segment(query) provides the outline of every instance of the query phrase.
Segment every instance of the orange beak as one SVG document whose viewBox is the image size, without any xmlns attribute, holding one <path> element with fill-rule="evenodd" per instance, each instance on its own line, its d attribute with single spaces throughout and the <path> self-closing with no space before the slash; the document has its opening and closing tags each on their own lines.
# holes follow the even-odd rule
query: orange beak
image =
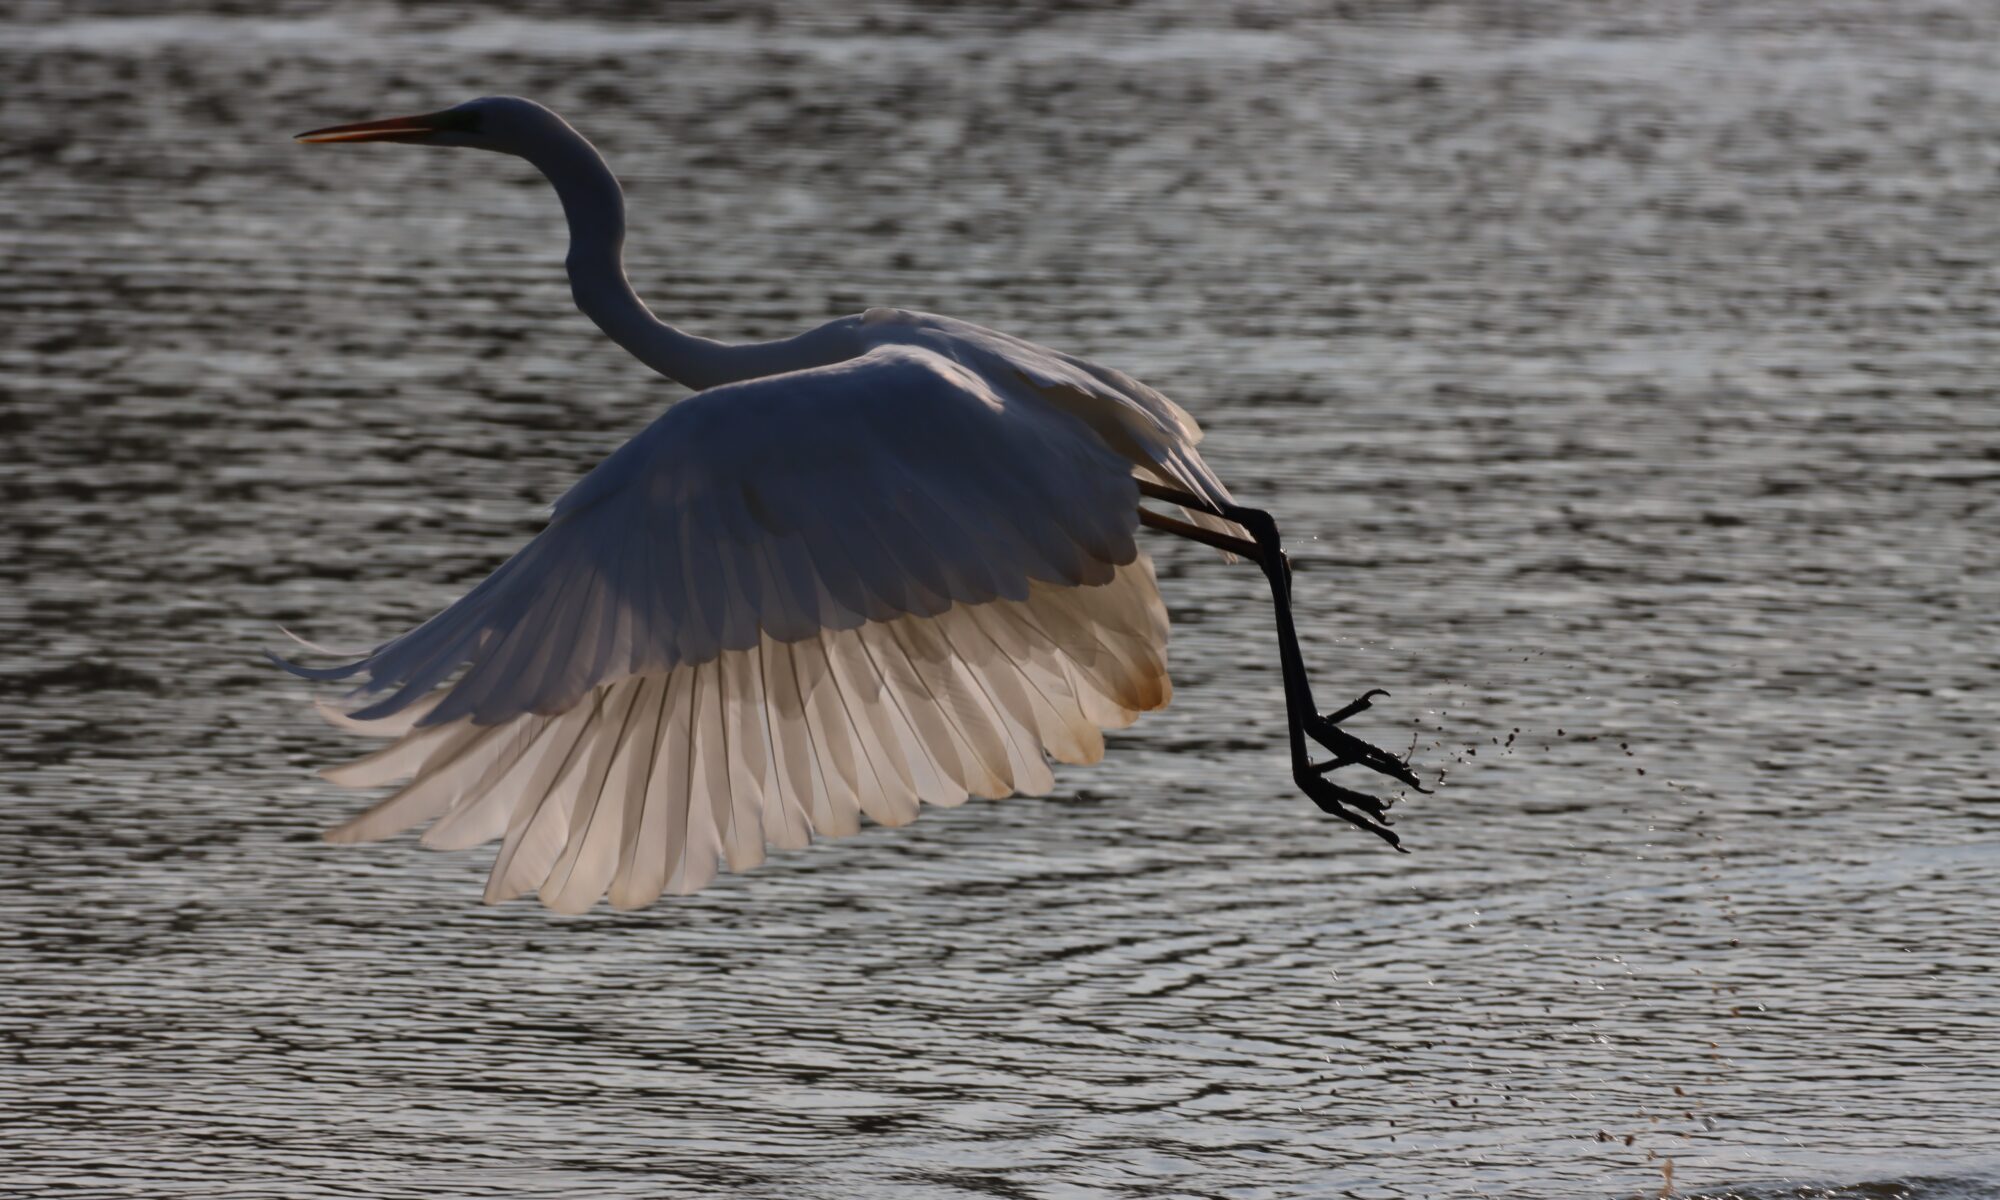
<svg viewBox="0 0 2000 1200">
<path fill-rule="evenodd" d="M 294 135 L 296 141 L 309 144 L 384 141 L 408 142 L 417 141 L 446 127 L 439 119 L 441 113 L 388 118 L 327 127 Z"/>
</svg>

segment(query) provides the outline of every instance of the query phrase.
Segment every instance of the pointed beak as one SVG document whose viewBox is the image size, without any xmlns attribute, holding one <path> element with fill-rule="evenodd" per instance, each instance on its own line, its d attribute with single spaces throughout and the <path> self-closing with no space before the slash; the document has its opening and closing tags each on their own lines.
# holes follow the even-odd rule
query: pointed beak
<svg viewBox="0 0 2000 1200">
<path fill-rule="evenodd" d="M 419 141 L 449 126 L 442 120 L 444 113 L 397 117 L 331 126 L 294 135 L 296 141 L 308 144 L 382 141 L 401 142 Z"/>
</svg>

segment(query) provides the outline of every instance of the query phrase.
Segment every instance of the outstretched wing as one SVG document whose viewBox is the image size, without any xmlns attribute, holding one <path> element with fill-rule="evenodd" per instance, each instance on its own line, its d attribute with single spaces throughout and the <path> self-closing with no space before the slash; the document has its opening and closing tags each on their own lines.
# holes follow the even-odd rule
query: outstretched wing
<svg viewBox="0 0 2000 1200">
<path fill-rule="evenodd" d="M 489 901 L 536 890 L 557 908 L 583 909 L 607 893 L 625 907 L 706 884 L 722 855 L 738 870 L 761 860 L 765 846 L 853 832 L 861 812 L 892 825 L 914 818 L 919 799 L 942 804 L 1053 785 L 1043 755 L 1084 763 L 1102 755 L 1101 733 L 1167 701 L 1165 610 L 1134 540 L 1138 495 L 1130 464 L 1071 414 L 996 388 L 962 364 L 921 348 L 886 345 L 847 363 L 708 390 L 678 404 L 570 490 L 545 530 L 479 586 L 431 620 L 353 664 L 298 673 L 325 680 L 358 676 L 377 699 L 340 722 L 400 740 L 329 777 L 358 787 L 411 778 L 402 790 L 331 835 L 343 841 L 382 837 L 430 820 L 427 844 L 462 847 L 505 836 L 488 888 Z"/>
<path fill-rule="evenodd" d="M 420 721 L 430 726 L 466 717 L 488 726 L 524 713 L 560 714 L 600 683 L 755 647 L 763 634 L 785 643 L 902 615 L 935 616 L 954 605 L 1027 598 L 1030 582 L 1099 585 L 1135 556 L 1137 490 L 1127 464 L 1077 421 L 1056 410 L 1011 400 L 965 367 L 922 349 L 890 345 L 840 364 L 711 389 L 683 401 L 598 466 L 557 503 L 550 526 L 471 592 L 427 622 L 350 665 L 297 672 L 319 680 L 363 676 L 363 691 L 388 694 L 351 716 L 380 720 L 426 698 L 463 666 L 466 673 Z"/>
</svg>

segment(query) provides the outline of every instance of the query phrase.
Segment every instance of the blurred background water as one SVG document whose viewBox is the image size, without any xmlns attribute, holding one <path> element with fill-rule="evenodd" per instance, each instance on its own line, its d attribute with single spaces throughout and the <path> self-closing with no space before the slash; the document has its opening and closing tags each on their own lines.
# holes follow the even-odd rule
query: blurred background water
<svg viewBox="0 0 2000 1200">
<path fill-rule="evenodd" d="M 1097 11 L 1057 3 L 630 6 L 532 1 L 412 8 L 215 4 L 0 4 L 0 1165 L 0 1192 L 83 1196 L 1638 1196 L 2000 1197 L 2000 648 L 2000 406 L 2000 11 L 1956 2 L 1133 4 Z M 961 315 L 1123 367 L 1172 393 L 1207 426 L 1209 461 L 1292 538 L 1307 647 L 1328 698 L 1379 684 L 1395 693 L 1359 727 L 1449 777 L 1400 811 L 1408 858 L 1319 815 L 1286 781 L 1279 686 L 1256 575 L 1187 545 L 1154 545 L 1175 626 L 1176 701 L 1044 798 L 978 803 L 793 855 L 634 915 L 477 906 L 485 855 L 324 846 L 316 833 L 358 805 L 309 773 L 353 751 L 259 655 L 281 623 L 336 646 L 366 646 L 446 603 L 539 526 L 547 500 L 679 394 L 608 345 L 568 304 L 558 206 L 524 163 L 403 147 L 298 148 L 290 132 L 507 91 L 545 100 L 598 141 L 628 185 L 632 276 L 657 310 L 714 337 L 770 337 L 879 302 Z"/>
</svg>

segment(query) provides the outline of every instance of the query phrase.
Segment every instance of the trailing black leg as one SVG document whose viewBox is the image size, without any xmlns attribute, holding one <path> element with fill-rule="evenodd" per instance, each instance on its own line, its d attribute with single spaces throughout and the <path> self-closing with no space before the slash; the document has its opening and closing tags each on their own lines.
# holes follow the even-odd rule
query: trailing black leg
<svg viewBox="0 0 2000 1200">
<path fill-rule="evenodd" d="M 1213 507 L 1192 494 L 1142 481 L 1141 490 L 1147 495 L 1234 522 L 1252 535 L 1251 544 L 1203 530 L 1197 539 L 1256 560 L 1271 584 L 1288 716 L 1288 740 L 1295 782 L 1320 808 L 1378 836 L 1401 851 L 1400 838 L 1386 825 L 1389 803 L 1376 797 L 1332 783 L 1325 775 L 1341 767 L 1357 765 L 1388 776 L 1419 791 L 1427 791 L 1404 760 L 1338 728 L 1340 723 L 1369 708 L 1374 697 L 1388 693 L 1374 688 L 1336 711 L 1321 714 L 1316 707 L 1298 642 L 1290 604 L 1291 568 L 1281 547 L 1274 519 L 1267 512 L 1235 506 Z M 1145 512 L 1146 524 L 1190 537 L 1195 527 Z M 1333 758 L 1317 764 L 1311 761 L 1307 737 L 1333 753 Z"/>
</svg>

